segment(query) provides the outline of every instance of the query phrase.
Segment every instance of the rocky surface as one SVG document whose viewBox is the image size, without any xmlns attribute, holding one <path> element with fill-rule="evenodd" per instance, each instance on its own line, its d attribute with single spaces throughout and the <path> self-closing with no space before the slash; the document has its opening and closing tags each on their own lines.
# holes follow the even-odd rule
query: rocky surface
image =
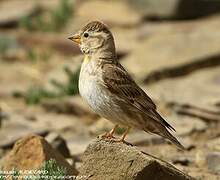
<svg viewBox="0 0 220 180">
<path fill-rule="evenodd" d="M 98 139 L 90 144 L 83 155 L 83 163 L 80 169 L 80 173 L 79 175 L 88 177 L 88 179 L 122 179 L 133 180 L 150 179 L 154 180 L 158 179 L 165 180 L 189 180 L 193 178 L 185 174 L 174 167 L 174 166 L 152 156 L 140 151 L 136 148 L 122 143 L 118 143 L 108 142 L 104 140 L 100 140 Z"/>
<path fill-rule="evenodd" d="M 73 175 L 73 174 L 77 175 L 77 171 L 74 168 L 70 166 L 62 155 L 57 151 L 52 148 L 50 144 L 41 137 L 39 136 L 34 135 L 30 135 L 23 138 L 16 142 L 13 148 L 2 161 L 2 165 L 3 170 L 8 171 L 15 169 L 18 170 L 26 170 L 37 169 L 41 167 L 44 162 L 53 159 L 56 161 L 59 166 L 67 168 L 66 169 L 68 174 Z"/>
</svg>

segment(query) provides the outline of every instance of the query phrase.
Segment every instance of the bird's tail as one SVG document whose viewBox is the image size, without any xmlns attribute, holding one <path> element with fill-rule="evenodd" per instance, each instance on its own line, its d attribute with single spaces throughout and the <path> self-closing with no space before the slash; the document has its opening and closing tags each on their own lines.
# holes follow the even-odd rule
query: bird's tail
<svg viewBox="0 0 220 180">
<path fill-rule="evenodd" d="M 147 124 L 148 126 L 143 129 L 147 132 L 151 132 L 159 135 L 166 139 L 170 140 L 170 141 L 180 149 L 183 150 L 185 150 L 184 146 L 169 132 L 169 130 L 174 131 L 176 130 L 162 118 L 164 117 L 162 117 L 156 110 L 152 110 L 151 108 L 151 112 L 150 117 L 151 118 L 148 117 L 148 122 Z"/>
<path fill-rule="evenodd" d="M 180 149 L 183 150 L 185 150 L 185 147 L 176 139 L 178 138 L 175 138 L 165 127 L 164 130 L 162 132 L 158 133 L 159 135 L 169 140 Z"/>
<path fill-rule="evenodd" d="M 185 147 L 171 134 L 164 126 L 160 125 L 160 128 L 156 128 L 154 132 L 152 130 L 151 132 L 153 132 L 155 134 L 159 135 L 166 139 L 167 139 L 173 143 L 173 144 L 177 146 L 177 148 L 181 150 L 185 150 Z M 144 129 L 146 132 L 150 133 L 146 128 L 146 130 Z"/>
</svg>

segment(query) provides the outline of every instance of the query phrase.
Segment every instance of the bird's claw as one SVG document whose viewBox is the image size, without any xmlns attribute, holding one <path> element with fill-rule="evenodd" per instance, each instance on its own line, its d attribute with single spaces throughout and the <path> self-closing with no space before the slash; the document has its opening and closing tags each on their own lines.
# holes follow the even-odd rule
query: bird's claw
<svg viewBox="0 0 220 180">
<path fill-rule="evenodd" d="M 116 138 L 113 136 L 114 135 L 108 132 L 106 133 L 102 135 L 101 134 L 101 139 L 106 139 L 111 140 Z"/>
</svg>

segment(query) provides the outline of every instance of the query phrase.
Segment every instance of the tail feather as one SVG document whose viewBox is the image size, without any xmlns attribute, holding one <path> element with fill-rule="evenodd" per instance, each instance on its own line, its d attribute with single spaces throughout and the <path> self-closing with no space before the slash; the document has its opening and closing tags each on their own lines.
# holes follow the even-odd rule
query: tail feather
<svg viewBox="0 0 220 180">
<path fill-rule="evenodd" d="M 151 114 L 145 118 L 147 119 L 148 123 L 145 124 L 148 125 L 144 127 L 144 130 L 147 132 L 151 132 L 155 134 L 157 134 L 163 137 L 164 138 L 169 140 L 180 149 L 183 150 L 185 150 L 184 146 L 168 131 L 176 131 L 169 123 L 165 121 L 161 115 L 155 110 L 152 110 L 151 108 Z"/>
<path fill-rule="evenodd" d="M 152 118 L 159 121 L 160 123 L 161 121 L 161 125 L 162 124 L 167 128 L 172 131 L 176 132 L 176 130 L 162 117 L 156 110 L 152 110 L 151 108 L 151 114 L 152 112 L 153 116 Z"/>
<path fill-rule="evenodd" d="M 185 147 L 176 139 L 178 138 L 175 138 L 166 128 L 165 131 L 164 131 L 158 134 L 165 138 L 169 140 L 180 149 L 183 150 L 185 150 Z"/>
<path fill-rule="evenodd" d="M 166 127 L 172 131 L 176 132 L 176 130 L 163 118 L 158 112 L 157 115 Z"/>
<path fill-rule="evenodd" d="M 155 134 L 159 135 L 166 139 L 167 139 L 172 143 L 177 146 L 177 148 L 182 150 L 186 150 L 184 146 L 177 140 L 178 139 L 174 137 L 163 125 L 159 124 L 159 128 L 154 128 L 153 132 L 152 130 L 150 131 L 146 128 L 145 127 L 144 131 L 149 133 L 150 132 L 154 133 Z"/>
</svg>

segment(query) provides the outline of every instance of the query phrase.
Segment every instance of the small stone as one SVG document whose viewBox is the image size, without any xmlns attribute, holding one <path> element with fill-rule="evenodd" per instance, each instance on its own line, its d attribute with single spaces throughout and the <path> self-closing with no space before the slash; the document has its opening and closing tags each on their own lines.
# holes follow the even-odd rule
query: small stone
<svg viewBox="0 0 220 180">
<path fill-rule="evenodd" d="M 76 175 L 77 171 L 70 166 L 65 159 L 59 152 L 52 148 L 52 146 L 43 138 L 39 136 L 35 135 L 29 135 L 17 141 L 12 149 L 3 160 L 3 170 L 14 170 L 12 169 L 21 170 L 31 170 L 40 168 L 43 163 L 48 160 L 53 159 L 57 162 L 58 166 L 66 168 L 68 174 L 72 175 Z"/>
<path fill-rule="evenodd" d="M 52 132 L 53 133 L 49 133 L 45 138 L 52 146 L 55 149 L 61 153 L 65 158 L 69 158 L 71 156 L 70 153 L 70 152 L 67 146 L 65 139 L 62 138 L 59 134 Z"/>
</svg>

